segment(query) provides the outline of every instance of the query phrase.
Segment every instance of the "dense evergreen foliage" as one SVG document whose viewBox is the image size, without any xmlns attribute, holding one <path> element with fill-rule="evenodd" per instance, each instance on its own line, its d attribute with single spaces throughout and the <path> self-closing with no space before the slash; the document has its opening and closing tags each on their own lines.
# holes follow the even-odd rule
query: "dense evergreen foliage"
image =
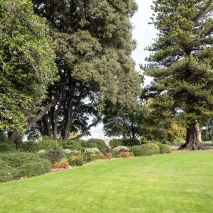
<svg viewBox="0 0 213 213">
<path fill-rule="evenodd" d="M 82 0 L 78 1 L 47 1 L 33 0 L 34 12 L 42 17 L 46 18 L 51 28 L 51 33 L 56 43 L 55 52 L 57 56 L 56 62 L 60 79 L 54 86 L 49 87 L 48 92 L 49 99 L 44 102 L 45 110 L 38 115 L 39 121 L 37 125 L 40 132 L 45 135 L 52 135 L 55 137 L 60 132 L 62 139 L 67 139 L 71 131 L 81 130 L 81 134 L 76 138 L 80 138 L 82 135 L 87 134 L 90 127 L 97 125 L 101 120 L 101 116 L 105 100 L 109 99 L 113 102 L 119 102 L 125 105 L 132 105 L 136 100 L 137 95 L 139 95 L 141 78 L 138 73 L 134 70 L 134 63 L 131 57 L 131 53 L 135 46 L 135 41 L 132 40 L 131 35 L 132 25 L 131 27 L 130 18 L 136 10 L 137 6 L 133 0 L 123 1 L 118 4 L 114 1 L 109 0 L 99 1 L 95 0 L 89 1 Z M 94 117 L 92 121 L 88 118 Z"/>
<path fill-rule="evenodd" d="M 145 70 L 145 74 L 153 77 L 153 81 L 149 88 L 149 95 L 154 98 L 153 105 L 159 122 L 166 126 L 171 125 L 171 118 L 177 120 L 183 124 L 187 129 L 186 142 L 181 148 L 198 149 L 202 149 L 199 123 L 209 118 L 212 114 L 212 107 L 213 101 L 212 97 L 213 89 L 212 90 L 213 78 L 212 68 L 213 64 L 213 51 L 212 47 L 213 39 L 213 20 L 212 18 L 213 4 L 212 0 L 203 1 L 201 0 L 188 0 L 184 1 L 180 0 L 155 0 L 152 8 L 154 12 L 152 19 L 152 23 L 158 31 L 158 35 L 153 44 L 146 49 L 152 52 L 147 59 L 148 65 L 142 68 Z"/>
<path fill-rule="evenodd" d="M 119 104 L 116 104 L 108 103 L 106 108 L 104 112 L 104 116 L 103 120 L 104 126 L 104 132 L 109 136 L 123 136 L 123 138 L 138 138 L 146 133 L 145 129 L 148 124 L 148 120 L 150 119 L 149 115 L 150 115 L 149 109 L 147 105 L 137 104 L 136 107 L 132 108 L 126 107 Z"/>
<path fill-rule="evenodd" d="M 16 1 L 7 0 L 9 1 L 0 0 L 0 79 L 0 130 L 6 130 L 13 132 L 15 128 L 19 134 L 23 134 L 27 120 L 40 109 L 40 104 L 46 96 L 46 87 L 55 79 L 56 71 L 56 67 L 54 62 L 55 58 L 55 54 L 52 48 L 52 40 L 49 34 L 49 29 L 44 19 L 32 13 L 32 3 L 30 0 L 24 1 L 14 0 Z"/>
<path fill-rule="evenodd" d="M 134 106 L 141 90 L 141 76 L 134 70 L 134 62 L 130 56 L 137 43 L 131 37 L 132 26 L 129 18 L 137 11 L 137 5 L 134 0 L 129 0 L 120 2 L 109 0 L 100 1 L 94 0 L 89 1 L 83 0 L 41 1 L 43 0 L 23 1 L 5 1 L 1 0 L 0 10 L 1 32 L 0 36 L 1 54 L 0 67 L 2 71 L 0 78 L 1 86 L 0 90 L 1 94 L 0 106 L 3 110 L 1 114 L 1 130 L 9 129 L 9 136 L 18 146 L 22 139 L 22 134 L 32 130 L 34 135 L 38 134 L 69 139 L 70 132 L 81 131 L 77 138 L 89 133 L 89 129 L 101 121 L 106 99 L 114 103 L 118 102 L 125 106 Z M 54 80 L 54 85 L 49 83 Z M 57 66 L 57 78 L 55 75 Z"/>
<path fill-rule="evenodd" d="M 26 178 L 41 175 L 51 171 L 51 164 L 49 160 L 44 159 L 40 158 L 37 154 L 27 153 L 17 152 L 13 152 L 15 153 L 1 153 L 0 156 L 0 182 L 4 182 L 8 181 L 15 180 L 22 178 Z"/>
</svg>

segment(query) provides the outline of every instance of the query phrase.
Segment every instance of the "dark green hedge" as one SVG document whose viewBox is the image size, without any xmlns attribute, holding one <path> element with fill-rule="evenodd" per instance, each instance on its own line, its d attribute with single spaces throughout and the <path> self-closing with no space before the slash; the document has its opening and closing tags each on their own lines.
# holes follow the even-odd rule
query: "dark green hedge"
<svg viewBox="0 0 213 213">
<path fill-rule="evenodd" d="M 111 139 L 109 142 L 109 144 L 112 149 L 119 146 L 123 146 L 123 140 L 121 139 Z"/>
<path fill-rule="evenodd" d="M 63 140 L 59 142 L 61 143 L 60 144 L 63 148 L 63 149 L 78 150 L 82 150 L 82 148 L 81 141 L 75 140 Z"/>
<path fill-rule="evenodd" d="M 101 151 L 99 152 L 106 153 L 108 150 L 108 148 L 104 141 L 100 139 L 90 139 L 86 141 L 82 141 L 82 147 L 85 148 L 97 148 Z"/>
<path fill-rule="evenodd" d="M 156 144 L 150 143 L 146 143 L 148 144 L 137 145 L 132 147 L 131 150 L 134 154 L 136 156 L 148 156 L 158 154 L 160 153 L 160 149 L 158 145 Z"/>
<path fill-rule="evenodd" d="M 128 138 L 130 139 L 125 139 L 123 140 L 123 144 L 124 146 L 128 146 L 131 147 L 136 145 L 140 145 L 140 141 L 138 139 L 134 138 Z"/>
<path fill-rule="evenodd" d="M 31 153 L 19 152 L 16 152 L 12 153 L 4 153 L 0 154 L 0 182 L 4 182 L 19 179 L 23 177 L 31 177 L 41 175 L 47 173 L 51 170 L 51 164 L 49 160 L 43 159 L 39 157 L 39 155 Z"/>
<path fill-rule="evenodd" d="M 15 144 L 9 139 L 7 137 L 0 135 L 0 152 L 15 152 L 16 150 Z"/>
</svg>

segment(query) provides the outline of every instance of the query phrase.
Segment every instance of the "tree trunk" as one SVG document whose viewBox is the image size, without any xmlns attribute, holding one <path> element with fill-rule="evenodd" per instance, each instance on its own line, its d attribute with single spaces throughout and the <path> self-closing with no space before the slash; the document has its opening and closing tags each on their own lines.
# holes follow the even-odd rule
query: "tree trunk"
<svg viewBox="0 0 213 213">
<path fill-rule="evenodd" d="M 15 130 L 13 132 L 9 132 L 8 134 L 8 138 L 9 137 L 11 141 L 15 143 L 17 150 L 19 148 L 22 142 L 23 138 L 23 137 L 17 129 L 13 129 Z"/>
<path fill-rule="evenodd" d="M 202 142 L 201 139 L 201 131 L 199 125 L 199 124 L 196 120 L 196 122 L 190 125 L 187 129 L 186 138 L 186 143 L 179 147 L 179 149 L 184 150 L 182 149 L 195 150 L 207 149 L 200 143 Z"/>
</svg>

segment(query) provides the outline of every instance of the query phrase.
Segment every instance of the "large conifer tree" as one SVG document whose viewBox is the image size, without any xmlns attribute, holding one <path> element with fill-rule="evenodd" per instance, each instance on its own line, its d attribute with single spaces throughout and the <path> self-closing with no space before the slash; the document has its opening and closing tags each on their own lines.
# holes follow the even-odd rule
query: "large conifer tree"
<svg viewBox="0 0 213 213">
<path fill-rule="evenodd" d="M 212 108 L 213 100 L 213 72 L 212 68 L 213 64 L 213 21 L 212 17 L 213 7 L 213 0 L 155 0 L 152 7 L 154 13 L 152 18 L 152 23 L 158 31 L 157 37 L 151 46 L 147 48 L 151 53 L 147 61 L 150 65 L 143 67 L 146 75 L 153 77 L 153 80 L 149 88 L 149 91 L 155 99 L 154 104 L 156 112 L 158 111 L 161 116 L 161 120 L 170 118 L 179 120 L 187 129 L 186 138 L 186 143 L 180 148 L 193 149 L 202 149 L 200 128 L 199 123 L 209 117 L 213 112 Z"/>
</svg>

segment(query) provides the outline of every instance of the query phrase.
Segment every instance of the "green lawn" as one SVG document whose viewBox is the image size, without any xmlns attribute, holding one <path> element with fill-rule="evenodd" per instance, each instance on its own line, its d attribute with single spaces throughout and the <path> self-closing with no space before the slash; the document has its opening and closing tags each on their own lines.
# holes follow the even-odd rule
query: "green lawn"
<svg viewBox="0 0 213 213">
<path fill-rule="evenodd" d="M 173 213 L 213 213 L 213 152 L 205 151 L 201 152 L 180 152 L 169 154 L 145 157 L 124 159 L 108 160 L 76 168 L 53 173 L 38 177 L 0 184 L 0 212 L 5 213 L 64 213 L 143 213 Z"/>
</svg>

